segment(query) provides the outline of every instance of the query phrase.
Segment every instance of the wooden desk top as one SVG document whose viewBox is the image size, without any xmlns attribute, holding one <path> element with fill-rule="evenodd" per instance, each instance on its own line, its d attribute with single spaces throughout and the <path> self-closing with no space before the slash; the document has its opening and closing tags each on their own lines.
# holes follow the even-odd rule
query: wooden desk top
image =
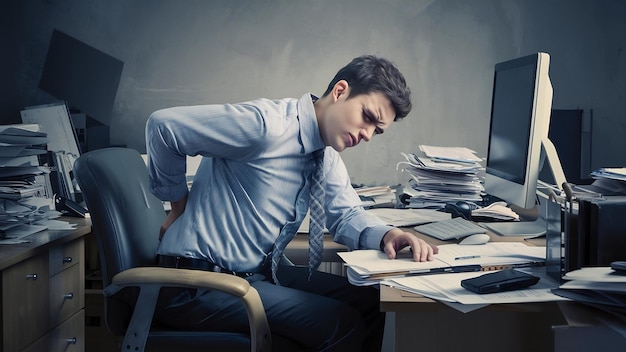
<svg viewBox="0 0 626 352">
<path fill-rule="evenodd" d="M 71 230 L 44 230 L 23 238 L 31 241 L 29 243 L 0 245 L 0 270 L 3 270 L 13 265 L 40 253 L 45 252 L 48 248 L 71 241 L 75 239 L 86 235 L 91 232 L 91 220 L 83 218 L 63 217 L 61 219 L 77 225 L 75 229 Z"/>
</svg>

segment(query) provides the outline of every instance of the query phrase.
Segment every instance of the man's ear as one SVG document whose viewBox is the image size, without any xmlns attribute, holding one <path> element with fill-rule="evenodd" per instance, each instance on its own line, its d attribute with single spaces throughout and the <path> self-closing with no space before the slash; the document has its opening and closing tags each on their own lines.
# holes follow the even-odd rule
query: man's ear
<svg viewBox="0 0 626 352">
<path fill-rule="evenodd" d="M 349 93 L 349 87 L 350 89 L 348 82 L 345 80 L 341 80 L 336 83 L 335 84 L 332 90 L 333 101 L 337 101 L 341 96 L 345 95 L 344 99 L 348 97 Z"/>
</svg>

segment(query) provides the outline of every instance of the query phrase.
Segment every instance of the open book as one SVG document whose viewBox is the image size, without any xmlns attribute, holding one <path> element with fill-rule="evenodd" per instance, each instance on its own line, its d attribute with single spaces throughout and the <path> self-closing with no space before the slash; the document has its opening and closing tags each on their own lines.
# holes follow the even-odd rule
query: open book
<svg viewBox="0 0 626 352">
<path fill-rule="evenodd" d="M 396 259 L 390 261 L 384 252 L 377 250 L 359 250 L 338 253 L 348 268 L 347 272 L 350 282 L 355 285 L 365 285 L 376 284 L 382 279 L 393 277 L 430 274 L 437 273 L 449 273 L 475 271 L 497 270 L 510 267 L 520 267 L 536 265 L 543 265 L 545 261 L 546 247 L 540 246 L 531 246 L 518 242 L 491 242 L 483 245 L 467 245 L 449 244 L 438 246 L 439 253 L 435 255 L 433 261 L 421 262 L 415 262 L 412 257 L 412 253 L 408 250 L 400 251 Z"/>
</svg>

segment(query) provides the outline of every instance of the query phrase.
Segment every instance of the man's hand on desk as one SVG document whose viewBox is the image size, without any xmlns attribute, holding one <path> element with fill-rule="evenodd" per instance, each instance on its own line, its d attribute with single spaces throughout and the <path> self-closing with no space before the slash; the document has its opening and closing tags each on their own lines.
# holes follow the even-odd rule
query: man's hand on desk
<svg viewBox="0 0 626 352">
<path fill-rule="evenodd" d="M 418 262 L 422 261 L 433 261 L 433 255 L 438 253 L 438 248 L 425 242 L 425 241 L 408 232 L 406 232 L 397 228 L 389 231 L 383 236 L 381 248 L 387 255 L 389 259 L 395 259 L 398 251 L 410 245 L 412 251 L 414 260 Z"/>
</svg>

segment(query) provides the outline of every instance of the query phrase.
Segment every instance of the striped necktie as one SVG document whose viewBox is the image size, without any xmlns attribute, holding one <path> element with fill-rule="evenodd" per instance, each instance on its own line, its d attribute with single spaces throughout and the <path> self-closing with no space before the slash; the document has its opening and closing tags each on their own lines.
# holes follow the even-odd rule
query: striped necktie
<svg viewBox="0 0 626 352">
<path fill-rule="evenodd" d="M 310 214 L 309 237 L 309 267 L 310 271 L 309 276 L 320 267 L 323 249 L 323 229 L 325 228 L 326 220 L 324 205 L 325 196 L 323 167 L 324 153 L 324 149 L 320 149 L 314 153 L 315 168 L 313 173 L 311 185 L 309 206 Z"/>
<path fill-rule="evenodd" d="M 323 166 L 324 154 L 324 149 L 320 149 L 313 153 L 314 165 L 314 169 L 311 177 L 311 181 L 309 203 L 310 218 L 309 231 L 309 266 L 310 274 L 319 268 L 323 249 L 323 230 L 325 226 L 326 220 L 324 208 L 324 196 L 325 198 Z M 271 256 L 271 269 L 272 277 L 275 283 L 279 284 L 276 274 L 280 259 L 285 248 L 292 239 L 300 225 L 300 222 L 296 221 L 285 224 L 275 243 Z"/>
</svg>

